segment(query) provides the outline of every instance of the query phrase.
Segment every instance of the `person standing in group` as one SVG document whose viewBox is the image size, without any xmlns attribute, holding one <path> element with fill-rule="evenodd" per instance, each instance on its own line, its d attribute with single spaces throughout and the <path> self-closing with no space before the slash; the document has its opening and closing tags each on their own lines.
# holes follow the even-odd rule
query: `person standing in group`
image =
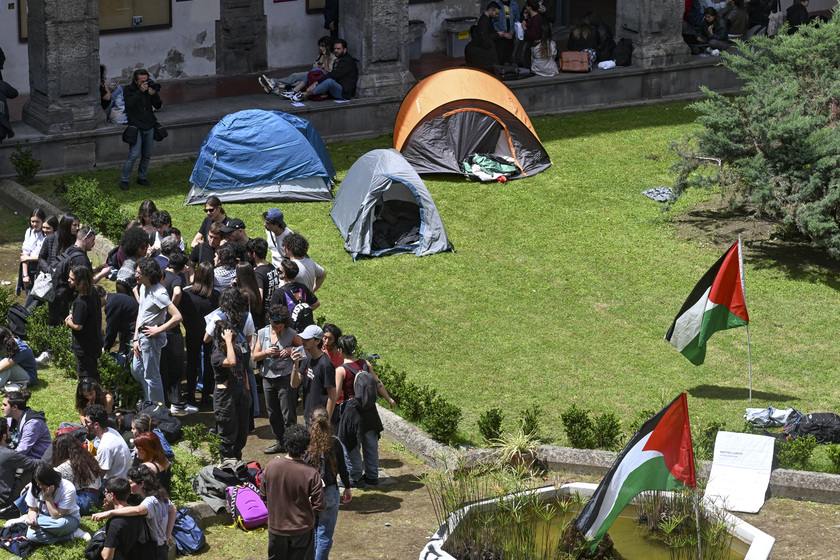
<svg viewBox="0 0 840 560">
<path fill-rule="evenodd" d="M 212 342 L 204 342 L 206 324 L 204 318 L 219 307 L 220 293 L 214 289 L 214 278 L 213 265 L 208 262 L 202 262 L 197 266 L 192 285 L 183 290 L 179 308 L 182 314 L 186 335 L 186 379 L 187 383 L 186 402 L 196 406 L 195 396 L 196 388 L 200 384 L 203 395 L 202 401 L 206 404 L 211 402 L 213 373 L 210 359 L 212 348 Z"/>
<path fill-rule="evenodd" d="M 207 235 L 210 230 L 210 226 L 214 223 L 220 223 L 222 227 L 228 225 L 230 220 L 227 216 L 219 198 L 215 196 L 209 196 L 205 202 L 204 209 L 206 216 L 202 222 L 198 232 L 193 239 L 190 246 L 194 248 L 200 244 L 208 242 Z"/>
<path fill-rule="evenodd" d="M 220 441 L 219 450 L 221 459 L 232 458 L 242 460 L 242 451 L 247 440 L 249 424 L 249 411 L 252 400 L 248 377 L 245 366 L 246 357 L 243 353 L 237 340 L 238 332 L 235 326 L 227 320 L 219 320 L 214 325 L 213 348 L 211 361 L 214 372 L 214 393 L 213 402 Z"/>
<path fill-rule="evenodd" d="M 266 502 L 268 513 L 268 560 L 314 560 L 314 540 L 315 514 L 324 511 L 326 505 L 322 480 L 317 471 L 302 460 L 311 441 L 310 435 L 304 427 L 296 424 L 286 430 L 283 443 L 288 452 L 287 456 L 274 458 L 265 468 L 260 489 L 260 494 Z"/>
<path fill-rule="evenodd" d="M 268 413 L 271 430 L 275 438 L 275 443 L 264 450 L 265 454 L 285 453 L 282 443 L 286 428 L 296 423 L 296 410 L 297 392 L 291 387 L 291 373 L 293 366 L 291 354 L 294 347 L 302 345 L 302 341 L 291 325 L 291 318 L 285 305 L 275 304 L 270 307 L 269 312 L 270 325 L 265 327 L 258 332 L 253 351 L 254 360 L 261 363 L 261 373 L 266 406 Z"/>
<path fill-rule="evenodd" d="M 99 383 L 98 361 L 102 353 L 103 340 L 101 327 L 102 323 L 101 300 L 94 289 L 93 278 L 90 268 L 83 265 L 76 265 L 69 271 L 69 284 L 71 288 L 75 289 L 77 296 L 73 304 L 72 313 L 66 317 L 65 324 L 72 330 L 73 340 L 72 347 L 75 357 L 78 379 L 90 378 Z"/>
<path fill-rule="evenodd" d="M 333 543 L 333 537 L 338 515 L 339 503 L 349 503 L 352 498 L 351 484 L 345 462 L 343 446 L 338 439 L 334 437 L 329 415 L 324 407 L 318 407 L 313 410 L 309 429 L 311 440 L 304 461 L 317 470 L 324 484 L 325 510 L 316 514 L 315 539 L 315 560 L 328 560 Z M 339 491 L 338 482 L 339 476 L 344 487 L 343 500 Z"/>
<path fill-rule="evenodd" d="M 308 256 L 309 243 L 302 235 L 293 233 L 287 236 L 283 241 L 286 254 L 287 257 L 297 264 L 299 270 L 295 280 L 302 283 L 313 293 L 318 290 L 323 283 L 327 274 L 326 271 Z"/>
<path fill-rule="evenodd" d="M 37 208 L 31 212 L 29 220 L 30 226 L 26 231 L 21 253 L 20 261 L 21 259 L 19 278 L 16 288 L 15 295 L 20 295 L 21 291 L 25 290 L 27 294 L 31 289 L 36 276 L 37 262 L 41 247 L 45 238 L 43 230 L 43 223 L 47 217 L 43 209 Z"/>
<path fill-rule="evenodd" d="M 125 109 L 128 119 L 128 127 L 137 129 L 136 141 L 130 144 L 128 156 L 124 164 L 119 188 L 125 191 L 129 190 L 129 183 L 134 164 L 139 154 L 141 158 L 138 170 L 137 183 L 142 186 L 150 186 L 147 175 L 154 139 L 154 133 L 157 122 L 153 109 L 161 109 L 162 103 L 159 93 L 160 86 L 151 80 L 148 71 L 144 69 L 137 69 L 133 75 L 133 82 L 124 89 Z"/>
<path fill-rule="evenodd" d="M 384 428 L 375 405 L 364 410 L 355 395 L 355 378 L 362 370 L 372 374 L 376 385 L 376 391 L 393 408 L 395 403 L 367 360 L 356 358 L 357 344 L 356 336 L 343 334 L 338 341 L 338 349 L 342 352 L 343 364 L 336 369 L 336 386 L 341 393 L 339 401 L 341 404 L 339 437 L 346 448 L 346 460 L 353 487 L 363 487 L 367 485 L 377 485 L 379 476 L 378 441 Z M 363 470 L 362 456 L 364 456 L 364 475 Z"/>
<path fill-rule="evenodd" d="M 294 232 L 285 224 L 283 212 L 276 208 L 272 208 L 263 214 L 266 236 L 266 240 L 272 256 L 272 263 L 275 267 L 279 267 L 280 261 L 285 255 L 283 241 L 286 237 Z"/>
<path fill-rule="evenodd" d="M 137 260 L 136 275 L 138 286 L 142 286 L 145 292 L 140 301 L 134 341 L 134 358 L 131 372 L 143 388 L 145 402 L 163 403 L 165 398 L 160 369 L 160 360 L 162 348 L 167 342 L 166 331 L 179 325 L 182 318 L 180 312 L 169 297 L 165 288 L 161 283 L 164 274 L 155 260 L 151 258 L 145 257 Z M 169 319 L 165 319 L 168 313 Z"/>
<path fill-rule="evenodd" d="M 310 325 L 299 335 L 302 340 L 305 354 L 293 352 L 291 357 L 294 361 L 290 382 L 293 389 L 303 385 L 304 395 L 304 407 L 303 416 L 308 427 L 312 411 L 318 406 L 325 406 L 329 412 L 334 410 L 336 401 L 335 368 L 329 356 L 322 351 L 323 332 L 321 328 L 316 325 Z"/>
</svg>

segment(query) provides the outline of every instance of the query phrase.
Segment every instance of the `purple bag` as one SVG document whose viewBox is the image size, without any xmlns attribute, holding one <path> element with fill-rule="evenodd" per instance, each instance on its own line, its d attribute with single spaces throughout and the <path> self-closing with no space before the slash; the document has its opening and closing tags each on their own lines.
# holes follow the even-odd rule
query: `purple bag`
<svg viewBox="0 0 840 560">
<path fill-rule="evenodd" d="M 226 501 L 229 506 L 234 520 L 233 527 L 238 526 L 245 531 L 248 532 L 259 529 L 259 531 L 265 530 L 261 527 L 266 524 L 268 520 L 268 514 L 266 505 L 261 499 L 255 486 L 249 483 L 236 486 L 228 486 L 226 489 Z"/>
</svg>

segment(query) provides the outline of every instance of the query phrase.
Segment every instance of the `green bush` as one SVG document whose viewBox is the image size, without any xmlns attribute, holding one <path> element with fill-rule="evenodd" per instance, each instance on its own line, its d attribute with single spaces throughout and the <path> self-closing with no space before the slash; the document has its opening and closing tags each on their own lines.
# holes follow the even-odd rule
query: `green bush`
<svg viewBox="0 0 840 560">
<path fill-rule="evenodd" d="M 597 416 L 594 422 L 593 431 L 594 442 L 597 447 L 601 449 L 614 450 L 619 447 L 622 435 L 621 425 L 621 421 L 614 413 L 608 412 Z"/>
<path fill-rule="evenodd" d="M 15 302 L 14 290 L 12 288 L 0 287 L 0 326 L 8 327 L 8 312 L 10 308 Z"/>
<path fill-rule="evenodd" d="M 716 439 L 718 431 L 726 430 L 726 423 L 718 421 L 712 421 L 708 423 L 702 424 L 694 432 L 695 436 L 693 441 L 696 460 L 711 460 L 713 457 Z"/>
<path fill-rule="evenodd" d="M 828 458 L 831 463 L 831 468 L 834 473 L 840 473 L 840 445 L 832 443 L 828 445 L 826 450 Z"/>
<path fill-rule="evenodd" d="M 457 406 L 448 402 L 443 398 L 437 394 L 425 411 L 421 420 L 421 425 L 433 439 L 443 442 L 449 443 L 454 440 L 462 414 L 462 410 Z"/>
<path fill-rule="evenodd" d="M 734 204 L 751 201 L 762 215 L 779 220 L 782 231 L 797 231 L 817 247 L 826 248 L 833 257 L 840 258 L 840 191 L 836 188 L 840 175 L 840 130 L 837 125 L 840 108 L 837 86 L 840 81 L 840 14 L 834 13 L 832 19 L 817 26 L 801 26 L 795 35 L 780 34 L 776 37 L 756 36 L 748 43 L 737 42 L 739 54 L 722 53 L 722 64 L 744 81 L 743 94 L 736 96 L 722 95 L 703 88 L 707 98 L 690 106 L 701 114 L 696 121 L 703 127 L 685 140 L 670 147 L 681 158 L 672 169 L 677 175 L 674 185 L 675 198 L 689 188 L 721 185 Z"/>
<path fill-rule="evenodd" d="M 35 183 L 35 177 L 41 168 L 41 161 L 33 156 L 32 151 L 27 148 L 23 148 L 19 142 L 9 158 L 17 174 L 18 181 L 23 185 L 28 186 Z"/>
<path fill-rule="evenodd" d="M 582 410 L 573 404 L 569 409 L 560 416 L 562 422 L 571 446 L 576 448 L 585 449 L 590 449 L 595 447 L 594 436 L 594 426 L 588 410 Z"/>
<path fill-rule="evenodd" d="M 200 501 L 200 499 L 195 493 L 191 481 L 197 471 L 205 466 L 203 461 L 197 456 L 193 454 L 179 453 L 174 461 L 171 462 L 171 467 L 172 474 L 170 495 L 172 502 L 181 507 L 190 502 Z"/>
<path fill-rule="evenodd" d="M 540 441 L 540 435 L 539 422 L 542 414 L 542 410 L 540 406 L 536 404 L 521 411 L 520 416 L 520 420 L 523 433 L 530 436 L 533 441 Z"/>
<path fill-rule="evenodd" d="M 35 307 L 30 311 L 30 315 L 26 325 L 27 341 L 35 354 L 37 355 L 48 350 L 50 341 L 50 332 L 47 326 L 48 306 L 46 304 Z"/>
<path fill-rule="evenodd" d="M 501 435 L 501 425 L 504 418 L 504 413 L 500 408 L 494 407 L 480 414 L 478 421 L 478 428 L 483 438 L 489 443 L 499 439 Z"/>
<path fill-rule="evenodd" d="M 45 351 L 49 351 L 51 364 L 68 378 L 73 379 L 77 377 L 75 358 L 72 348 L 72 334 L 70 329 L 65 325 L 51 327 L 47 325 L 48 313 L 48 306 L 44 304 L 32 310 L 26 325 L 27 341 L 36 355 Z"/>
<path fill-rule="evenodd" d="M 116 362 L 109 354 L 103 354 L 100 358 L 98 364 L 102 386 L 111 392 L 115 399 L 115 407 L 123 409 L 134 409 L 137 401 L 143 397 L 143 390 L 131 374 L 129 367 L 121 367 Z"/>
<path fill-rule="evenodd" d="M 80 217 L 81 222 L 94 228 L 97 232 L 117 243 L 124 232 L 123 224 L 132 218 L 124 211 L 113 197 L 101 191 L 97 180 L 78 177 L 73 177 L 66 186 L 67 191 L 62 197 L 72 211 Z"/>
<path fill-rule="evenodd" d="M 804 437 L 799 437 L 795 439 L 786 441 L 777 440 L 777 444 L 776 449 L 780 468 L 799 469 L 806 470 L 812 454 L 817 445 L 816 439 L 811 435 Z"/>
</svg>

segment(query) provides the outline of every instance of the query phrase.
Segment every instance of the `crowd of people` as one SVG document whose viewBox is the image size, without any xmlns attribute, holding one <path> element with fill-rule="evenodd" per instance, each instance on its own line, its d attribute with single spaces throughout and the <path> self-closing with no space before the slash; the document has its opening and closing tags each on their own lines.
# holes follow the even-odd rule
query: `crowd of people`
<svg viewBox="0 0 840 560">
<path fill-rule="evenodd" d="M 263 212 L 264 237 L 249 237 L 244 220 L 228 216 L 220 199 L 209 196 L 204 206 L 205 217 L 186 254 L 180 229 L 173 227 L 170 214 L 146 199 L 103 265 L 94 267 L 87 255 L 96 243 L 96 232 L 69 212 L 58 219 L 33 210 L 22 250 L 18 290 L 30 292 L 38 272 L 50 273 L 56 297 L 47 303 L 28 294 L 26 306 L 48 305 L 50 325 L 67 325 L 72 331 L 78 378 L 75 406 L 79 416 L 60 422 L 61 435 L 52 439 L 44 413 L 29 408 L 30 390 L 38 384 L 38 360 L 27 344 L 8 329 L 0 327 L 0 380 L 5 389 L 0 455 L 0 502 L 5 512 L 19 513 L 31 541 L 45 544 L 82 536 L 78 520 L 99 508 L 93 519 L 108 519 L 108 546 L 119 549 L 143 530 L 136 518 L 145 518 L 151 545 L 162 550 L 171 536 L 174 507 L 169 500 L 174 456 L 168 441 L 147 414 L 137 414 L 124 434 L 113 396 L 102 384 L 97 363 L 102 354 L 114 351 L 131 357 L 131 372 L 143 394 L 137 410 L 153 402 L 165 405 L 174 416 L 213 408 L 221 460 L 243 460 L 243 450 L 254 431 L 254 421 L 264 407 L 273 436 L 263 453 L 286 456 L 271 461 L 265 471 L 270 482 L 277 471 L 306 469 L 306 480 L 318 480 L 319 498 L 290 526 L 285 483 L 263 485 L 274 549 L 287 536 L 309 557 L 328 559 L 339 503 L 351 500 L 352 490 L 379 484 L 378 440 L 383 427 L 376 408 L 358 404 L 356 376 L 393 407 L 394 402 L 368 361 L 357 356 L 357 340 L 333 324 L 315 325 L 312 311 L 322 304 L 316 293 L 323 286 L 328 272 L 310 257 L 307 239 L 287 226 L 283 212 L 275 207 Z M 103 278 L 114 279 L 116 292 L 109 293 L 99 284 Z M 297 424 L 299 401 L 304 424 Z"/>
</svg>

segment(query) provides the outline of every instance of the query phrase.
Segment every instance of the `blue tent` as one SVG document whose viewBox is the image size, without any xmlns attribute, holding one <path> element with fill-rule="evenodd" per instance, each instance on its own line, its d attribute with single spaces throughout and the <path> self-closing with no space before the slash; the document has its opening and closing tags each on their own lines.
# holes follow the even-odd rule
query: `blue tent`
<svg viewBox="0 0 840 560">
<path fill-rule="evenodd" d="M 203 204 L 209 196 L 217 196 L 225 202 L 264 200 L 291 201 L 331 201 L 330 182 L 335 173 L 324 143 L 312 124 L 305 119 L 278 111 L 246 110 L 225 116 L 209 133 L 202 144 L 190 179 L 191 187 L 186 204 Z"/>
</svg>

